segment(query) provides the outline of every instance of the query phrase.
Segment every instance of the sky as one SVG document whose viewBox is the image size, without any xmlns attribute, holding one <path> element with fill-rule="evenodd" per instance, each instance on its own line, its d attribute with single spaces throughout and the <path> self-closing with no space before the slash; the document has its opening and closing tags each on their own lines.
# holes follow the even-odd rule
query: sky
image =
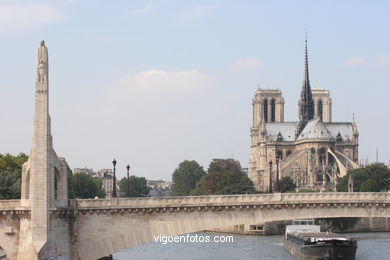
<svg viewBox="0 0 390 260">
<path fill-rule="evenodd" d="M 31 147 L 37 50 L 40 40 L 45 40 L 49 51 L 50 109 L 54 147 L 58 156 L 65 157 L 71 168 L 111 168 L 113 158 L 117 160 L 117 171 L 119 178 L 125 176 L 127 163 L 131 165 L 131 174 L 152 179 L 170 180 L 174 170 L 182 160 L 195 160 L 206 169 L 213 158 L 235 158 L 246 168 L 248 163 L 252 113 L 251 102 L 257 88 L 281 89 L 285 100 L 285 121 L 298 121 L 297 106 L 303 75 L 305 29 L 308 33 L 309 69 L 312 88 L 324 88 L 330 90 L 333 106 L 333 121 L 351 121 L 354 112 L 359 132 L 359 157 L 375 161 L 377 148 L 380 161 L 388 163 L 390 159 L 390 115 L 389 111 L 390 89 L 390 1 L 384 1 L 206 1 L 124 1 L 85 0 L 41 1 L 0 1 L 0 98 L 0 153 L 29 153 Z"/>
</svg>

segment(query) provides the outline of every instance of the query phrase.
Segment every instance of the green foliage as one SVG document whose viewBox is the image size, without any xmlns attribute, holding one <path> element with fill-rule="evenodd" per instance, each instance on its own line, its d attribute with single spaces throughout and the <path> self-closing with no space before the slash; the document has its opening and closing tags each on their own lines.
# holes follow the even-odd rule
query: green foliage
<svg viewBox="0 0 390 260">
<path fill-rule="evenodd" d="M 28 156 L 24 153 L 20 153 L 16 156 L 8 154 L 0 154 L 0 199 L 20 199 L 20 181 L 22 169 L 22 165 L 28 160 Z"/>
<path fill-rule="evenodd" d="M 348 174 L 338 180 L 337 190 L 340 191 L 344 191 L 344 192 L 348 191 L 348 183 L 349 175 L 352 174 L 354 191 L 371 192 L 387 191 L 390 190 L 390 169 L 383 165 L 374 164 L 366 167 L 353 170 L 348 172 Z"/>
<path fill-rule="evenodd" d="M 105 196 L 105 194 L 102 188 L 102 183 L 100 179 L 95 178 L 88 174 L 81 172 L 83 173 L 73 174 L 69 175 L 69 184 L 70 184 L 69 188 L 73 193 L 72 197 L 79 198 L 92 198 L 97 197 L 101 198 Z"/>
<path fill-rule="evenodd" d="M 68 199 L 74 199 L 75 197 L 74 185 L 71 182 L 72 178 L 73 179 L 72 175 L 73 175 L 72 171 L 66 161 L 65 162 L 67 170 L 67 174 L 68 190 Z"/>
<path fill-rule="evenodd" d="M 132 176 L 134 175 L 130 176 L 129 177 L 129 186 L 130 188 L 129 193 L 130 191 L 129 197 L 144 197 L 148 195 L 150 190 L 147 186 L 147 180 L 143 177 Z M 119 182 L 119 184 L 120 192 L 126 196 L 127 196 L 127 177 L 123 177 Z"/>
<path fill-rule="evenodd" d="M 197 182 L 206 174 L 202 167 L 194 160 L 190 161 L 186 160 L 181 162 L 172 175 L 172 179 L 173 183 L 172 187 L 170 191 L 170 195 L 175 196 L 184 196 L 189 195 L 191 191 L 195 188 Z"/>
<path fill-rule="evenodd" d="M 200 180 L 196 185 L 195 189 L 191 191 L 191 195 L 199 195 L 222 194 L 239 194 L 252 193 L 255 191 L 254 186 L 252 182 L 242 171 L 238 161 L 231 159 L 213 159 L 209 166 L 207 174 L 203 176 Z"/>
<path fill-rule="evenodd" d="M 376 191 L 380 191 L 380 189 L 377 182 L 370 178 L 369 178 L 361 184 L 360 189 L 361 192 L 367 192 Z"/>
<path fill-rule="evenodd" d="M 296 187 L 296 186 L 293 182 L 293 181 L 290 177 L 286 176 L 284 177 L 282 177 L 279 183 L 280 190 L 283 194 L 283 192 L 295 191 Z"/>
<path fill-rule="evenodd" d="M 16 170 L 17 171 L 21 173 L 22 167 L 23 164 L 28 160 L 28 156 L 27 155 L 23 153 L 20 153 L 16 156 L 15 156 L 8 154 L 2 155 L 4 154 L 0 154 L 0 172 L 12 172 Z"/>
<path fill-rule="evenodd" d="M 16 170 L 12 171 L 14 172 L 0 172 L 0 199 L 20 199 L 20 178 L 21 174 Z"/>
<path fill-rule="evenodd" d="M 75 199 L 75 196 L 74 185 L 72 184 L 73 174 L 72 172 L 69 173 L 68 171 L 68 176 L 67 180 L 68 184 L 68 199 Z"/>
</svg>

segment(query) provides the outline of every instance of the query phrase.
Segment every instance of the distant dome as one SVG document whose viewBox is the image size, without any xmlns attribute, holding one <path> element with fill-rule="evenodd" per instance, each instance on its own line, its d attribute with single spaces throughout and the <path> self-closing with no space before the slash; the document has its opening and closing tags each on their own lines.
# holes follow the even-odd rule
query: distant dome
<svg viewBox="0 0 390 260">
<path fill-rule="evenodd" d="M 328 141 L 334 140 L 333 135 L 332 137 L 331 133 L 321 121 L 319 118 L 315 118 L 317 119 L 310 120 L 305 127 L 298 137 L 297 140 L 308 139 L 317 139 L 330 140 Z"/>
</svg>

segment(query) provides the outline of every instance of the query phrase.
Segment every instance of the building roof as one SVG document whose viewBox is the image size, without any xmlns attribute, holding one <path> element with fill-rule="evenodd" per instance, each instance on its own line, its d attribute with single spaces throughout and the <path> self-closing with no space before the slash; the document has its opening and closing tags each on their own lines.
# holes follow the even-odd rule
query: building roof
<svg viewBox="0 0 390 260">
<path fill-rule="evenodd" d="M 353 130 L 352 123 L 348 122 L 338 122 L 334 123 L 324 123 L 324 124 L 326 127 L 331 133 L 334 138 L 336 138 L 340 132 L 340 134 L 342 139 L 342 141 L 352 140 L 353 138 Z"/>
<path fill-rule="evenodd" d="M 335 139 L 331 133 L 331 131 L 327 129 L 327 127 L 321 121 L 319 118 L 315 118 L 317 119 L 310 120 L 305 127 L 298 137 L 297 140 L 308 139 L 319 139 L 328 140 L 330 141 Z"/>
<path fill-rule="evenodd" d="M 348 140 L 352 140 L 353 132 L 352 123 L 348 122 L 322 123 L 318 118 L 309 121 L 297 139 L 295 137 L 298 125 L 298 122 L 269 122 L 265 124 L 268 140 L 273 141 L 291 141 L 307 139 L 320 139 L 332 141 L 336 140 L 339 134 L 339 132 L 343 142 Z"/>
<path fill-rule="evenodd" d="M 270 123 L 265 123 L 267 134 L 268 139 L 272 141 L 277 141 L 279 133 L 280 133 L 282 137 L 282 141 L 295 141 L 295 136 L 297 128 L 298 123 L 296 122 L 291 122 L 277 123 L 274 122 Z"/>
</svg>

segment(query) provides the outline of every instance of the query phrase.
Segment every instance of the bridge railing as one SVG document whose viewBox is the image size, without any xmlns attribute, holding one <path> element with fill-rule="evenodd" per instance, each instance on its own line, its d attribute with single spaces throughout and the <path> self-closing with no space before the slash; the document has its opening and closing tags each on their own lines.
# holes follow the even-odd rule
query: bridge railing
<svg viewBox="0 0 390 260">
<path fill-rule="evenodd" d="M 330 202 L 365 202 L 386 201 L 390 202 L 390 193 L 380 193 L 358 192 L 351 193 L 343 192 L 327 192 L 323 193 L 285 193 L 263 194 L 239 195 L 221 195 L 199 196 L 168 197 L 138 198 L 122 198 L 100 199 L 81 199 L 71 200 L 71 206 L 78 208 L 109 208 L 113 207 L 122 208 L 132 207 L 137 208 L 152 207 L 197 206 L 237 205 L 264 204 L 280 203 L 321 202 L 325 203 Z"/>
</svg>

